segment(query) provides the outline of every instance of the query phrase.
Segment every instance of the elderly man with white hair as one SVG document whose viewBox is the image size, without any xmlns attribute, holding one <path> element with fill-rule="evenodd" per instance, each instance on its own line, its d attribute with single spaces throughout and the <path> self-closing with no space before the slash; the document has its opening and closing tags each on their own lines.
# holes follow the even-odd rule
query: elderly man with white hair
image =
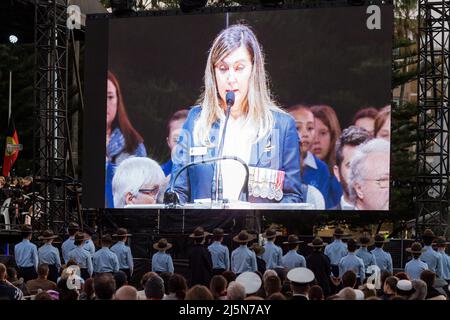
<svg viewBox="0 0 450 320">
<path fill-rule="evenodd" d="M 351 200 L 354 202 L 356 210 L 388 210 L 389 206 L 389 183 L 390 161 L 390 144 L 386 141 L 382 139 L 372 139 L 359 146 L 350 164 L 349 188 Z"/>
<path fill-rule="evenodd" d="M 122 208 L 130 204 L 153 204 L 157 202 L 160 190 L 164 190 L 165 176 L 158 163 L 151 159 L 143 157 L 135 157 L 124 160 L 118 167 L 114 176 L 112 184 L 114 203 L 115 208 Z"/>
</svg>

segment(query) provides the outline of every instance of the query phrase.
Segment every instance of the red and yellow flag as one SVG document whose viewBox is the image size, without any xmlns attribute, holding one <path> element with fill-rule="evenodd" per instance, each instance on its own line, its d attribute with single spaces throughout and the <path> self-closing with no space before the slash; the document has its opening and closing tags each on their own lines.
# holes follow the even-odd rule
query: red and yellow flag
<svg viewBox="0 0 450 320">
<path fill-rule="evenodd" d="M 20 148 L 18 136 L 15 126 L 12 114 L 9 120 L 8 134 L 7 132 L 5 152 L 3 164 L 3 176 L 8 176 L 12 167 L 18 156 L 19 150 Z"/>
</svg>

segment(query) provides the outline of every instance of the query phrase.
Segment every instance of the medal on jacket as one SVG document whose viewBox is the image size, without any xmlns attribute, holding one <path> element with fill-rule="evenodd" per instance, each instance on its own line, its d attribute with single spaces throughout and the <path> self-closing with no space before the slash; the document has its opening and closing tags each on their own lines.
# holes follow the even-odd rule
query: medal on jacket
<svg viewBox="0 0 450 320">
<path fill-rule="evenodd" d="M 277 171 L 276 185 L 275 192 L 275 200 L 280 201 L 283 197 L 283 191 L 285 172 L 283 171 Z"/>
<path fill-rule="evenodd" d="M 268 197 L 269 189 L 269 181 L 268 177 L 270 173 L 270 170 L 268 169 L 262 168 L 261 171 L 262 171 L 261 184 L 261 192 L 260 197 L 262 198 L 266 198 Z"/>
</svg>

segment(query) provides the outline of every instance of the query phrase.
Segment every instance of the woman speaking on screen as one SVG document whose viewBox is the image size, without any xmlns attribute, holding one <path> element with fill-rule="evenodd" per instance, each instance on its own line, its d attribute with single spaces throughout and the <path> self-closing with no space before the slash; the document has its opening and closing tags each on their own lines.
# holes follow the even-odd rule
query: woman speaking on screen
<svg viewBox="0 0 450 320">
<path fill-rule="evenodd" d="M 220 156 L 219 144 L 223 145 L 221 156 L 237 156 L 248 164 L 250 171 L 248 202 L 304 202 L 301 190 L 299 148 L 299 140 L 294 119 L 278 107 L 272 99 L 268 86 L 262 49 L 253 31 L 245 25 L 237 24 L 224 29 L 215 39 L 209 52 L 205 70 L 203 92 L 196 106 L 191 109 L 182 130 L 173 158 L 172 180 L 182 167 L 191 162 Z M 234 201 L 243 199 L 240 193 L 245 177 L 245 169 L 238 161 L 226 160 L 219 162 L 203 164 L 191 167 L 181 173 L 174 183 L 174 190 L 178 195 L 181 203 L 212 199 L 219 183 L 214 177 L 222 176 L 223 201 Z M 228 109 L 230 113 L 223 140 L 224 125 Z"/>
</svg>

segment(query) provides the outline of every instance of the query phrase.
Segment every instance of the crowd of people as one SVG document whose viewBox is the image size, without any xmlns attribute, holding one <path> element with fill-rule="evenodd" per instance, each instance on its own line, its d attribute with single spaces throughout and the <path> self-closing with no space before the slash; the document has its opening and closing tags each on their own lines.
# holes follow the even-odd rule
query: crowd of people
<svg viewBox="0 0 450 320">
<path fill-rule="evenodd" d="M 68 238 L 61 244 L 61 252 L 52 242 L 59 237 L 49 230 L 42 232 L 38 238 L 42 244 L 39 248 L 31 242 L 34 233 L 29 225 L 22 225 L 23 240 L 14 247 L 15 264 L 5 265 L 0 263 L 0 299 L 71 300 L 115 299 L 122 300 L 346 300 L 446 300 L 449 295 L 450 273 L 450 258 L 445 251 L 449 243 L 442 237 L 437 237 L 429 228 L 422 234 L 422 243 L 415 241 L 407 251 L 412 256 L 402 269 L 394 271 L 391 254 L 382 248 L 387 241 L 381 233 L 374 236 L 364 233 L 356 240 L 338 227 L 334 229 L 333 242 L 327 244 L 318 236 L 308 244 L 312 252 L 306 257 L 297 252 L 302 242 L 297 235 L 291 234 L 283 244 L 276 241 L 281 234 L 271 227 L 263 232 L 264 246 L 253 234 L 244 229 L 231 239 L 239 245 L 232 251 L 223 244 L 224 230 L 217 228 L 211 233 L 198 226 L 189 236 L 192 240 L 188 255 L 189 263 L 189 274 L 178 273 L 169 250 L 174 246 L 163 238 L 153 244 L 154 253 L 151 260 L 151 271 L 143 274 L 138 286 L 132 286 L 132 279 L 136 280 L 132 253 L 127 243 L 130 235 L 125 228 L 119 228 L 114 235 L 104 234 L 101 238 L 101 244 L 97 249 L 89 234 L 81 231 L 76 223 L 71 223 L 68 228 Z"/>
<path fill-rule="evenodd" d="M 313 104 L 299 104 L 288 107 L 281 107 L 274 101 L 267 83 L 263 52 L 253 31 L 247 25 L 237 24 L 225 29 L 217 35 L 209 52 L 206 64 L 204 90 L 196 105 L 189 109 L 178 110 L 168 119 L 166 140 L 172 158 L 160 164 L 148 158 L 143 138 L 132 125 L 127 114 L 118 80 L 112 73 L 108 72 L 106 156 L 106 208 L 122 208 L 128 205 L 160 203 L 170 181 L 182 204 L 222 197 L 230 201 L 243 200 L 242 189 L 246 170 L 238 163 L 233 161 L 222 161 L 215 164 L 200 164 L 183 171 L 175 182 L 173 177 L 183 166 L 191 162 L 221 156 L 239 157 L 250 167 L 248 202 L 296 203 L 307 202 L 315 209 L 346 210 L 389 210 L 390 106 L 386 105 L 378 109 L 373 107 L 361 107 L 355 114 L 350 126 L 342 130 L 339 111 L 329 105 Z M 233 92 L 233 104 L 228 112 L 226 95 Z M 221 195 L 215 194 L 219 186 L 216 178 L 222 176 Z M 228 130 L 224 130 L 226 121 Z"/>
<path fill-rule="evenodd" d="M 0 176 L 0 213 L 8 212 L 8 219 L 10 224 L 19 224 L 24 223 L 26 218 L 22 213 L 27 213 L 29 217 L 32 213 L 32 202 L 34 197 L 33 190 L 33 176 L 27 176 L 23 177 L 15 176 Z M 6 222 L 3 213 L 0 217 L 0 225 Z"/>
</svg>

